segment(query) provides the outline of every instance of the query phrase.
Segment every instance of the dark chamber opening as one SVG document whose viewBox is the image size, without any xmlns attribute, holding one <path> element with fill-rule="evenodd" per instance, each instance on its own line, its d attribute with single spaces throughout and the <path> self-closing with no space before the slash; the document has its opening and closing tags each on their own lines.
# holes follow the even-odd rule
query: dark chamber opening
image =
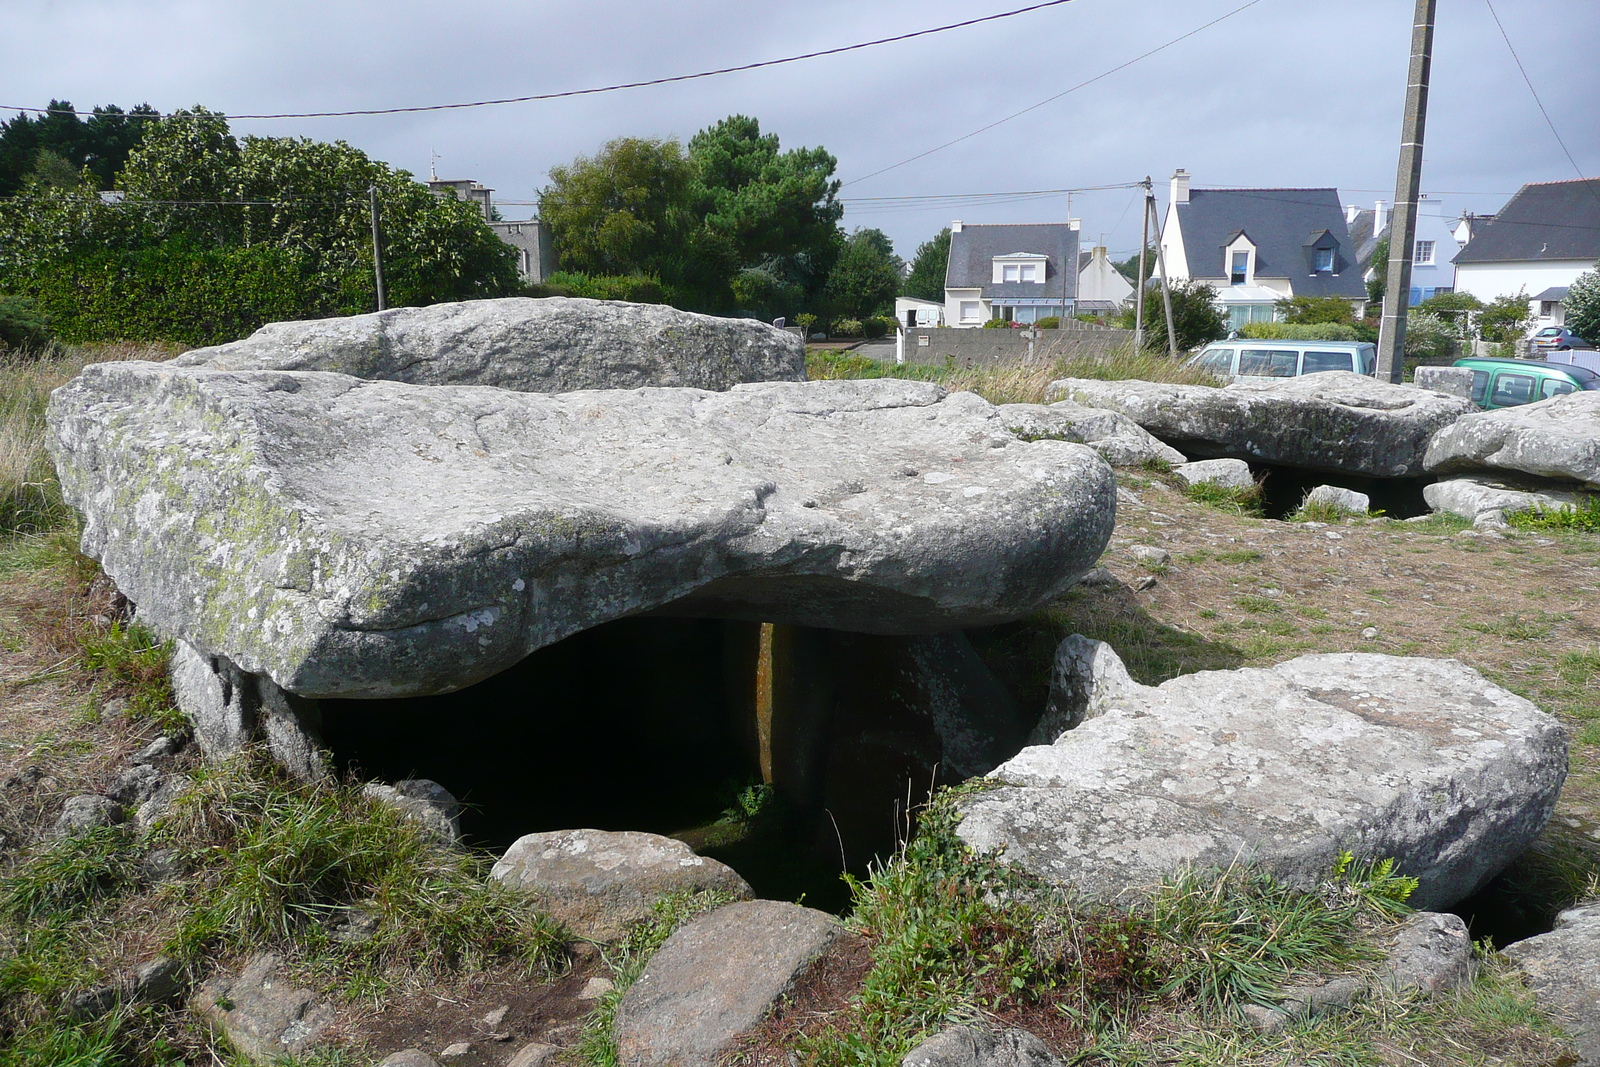
<svg viewBox="0 0 1600 1067">
<path fill-rule="evenodd" d="M 1291 467 L 1251 465 L 1257 476 L 1262 482 L 1262 510 L 1267 518 L 1284 519 L 1299 509 L 1307 493 L 1319 485 L 1331 485 L 1369 495 L 1371 510 L 1393 518 L 1402 519 L 1429 514 L 1431 510 L 1423 497 L 1423 488 L 1432 482 L 1434 478 L 1376 478 L 1324 473 Z"/>
</svg>

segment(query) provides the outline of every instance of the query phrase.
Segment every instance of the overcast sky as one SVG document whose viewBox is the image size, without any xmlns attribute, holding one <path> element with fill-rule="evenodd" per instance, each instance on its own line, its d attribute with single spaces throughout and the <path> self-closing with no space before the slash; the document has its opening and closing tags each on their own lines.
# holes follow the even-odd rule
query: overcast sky
<svg viewBox="0 0 1600 1067">
<path fill-rule="evenodd" d="M 425 178 L 434 151 L 440 177 L 471 177 L 495 188 L 498 200 L 534 200 L 550 169 L 621 135 L 685 138 L 731 112 L 753 115 L 787 147 L 823 145 L 838 158 L 848 227 L 879 226 L 905 256 L 954 217 L 970 222 L 1058 221 L 1068 214 L 1067 197 L 929 204 L 851 199 L 1109 186 L 1153 176 L 1162 202 L 1174 167 L 1188 168 L 1196 186 L 1336 186 L 1346 203 L 1392 197 L 1413 5 L 1405 0 L 1262 0 L 1157 54 L 991 130 L 882 174 L 867 176 L 1075 86 L 1237 9 L 1247 0 L 1076 0 L 1042 11 L 848 54 L 692 82 L 554 101 L 394 116 L 233 122 L 234 132 L 339 139 Z M 206 0 L 159 2 L 8 0 L 0 28 L 0 105 L 42 106 L 53 97 L 90 105 L 150 103 L 162 111 L 198 104 L 230 114 L 417 106 L 567 90 L 687 73 L 853 43 L 1021 7 L 1026 0 L 672 0 L 481 0 L 477 3 Z M 1483 0 L 1440 0 L 1423 184 L 1453 211 L 1493 212 L 1523 183 L 1578 177 L 1537 108 Z M 1492 0 L 1552 119 L 1585 176 L 1600 171 L 1600 4 L 1590 0 Z M 1137 248 L 1139 216 L 1134 193 L 1124 189 L 1074 195 L 1070 213 L 1082 219 L 1086 246 L 1103 236 L 1115 254 Z M 505 218 L 523 218 L 535 209 L 506 205 Z"/>
</svg>

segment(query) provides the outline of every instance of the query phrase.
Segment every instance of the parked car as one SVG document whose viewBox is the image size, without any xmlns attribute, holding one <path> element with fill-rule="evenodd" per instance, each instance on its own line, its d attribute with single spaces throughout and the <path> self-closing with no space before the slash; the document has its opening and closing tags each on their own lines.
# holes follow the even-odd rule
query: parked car
<svg viewBox="0 0 1600 1067">
<path fill-rule="evenodd" d="M 1600 373 L 1583 367 L 1549 361 L 1476 357 L 1455 360 L 1454 366 L 1468 368 L 1473 371 L 1472 399 L 1483 408 L 1499 408 L 1522 405 L 1577 391 L 1600 391 Z"/>
<path fill-rule="evenodd" d="M 1296 377 L 1306 374 L 1339 370 L 1371 375 L 1376 365 L 1376 345 L 1362 342 L 1346 342 L 1236 339 L 1212 343 L 1190 359 L 1187 364 L 1202 368 L 1221 378 L 1237 380 Z"/>
<path fill-rule="evenodd" d="M 1530 348 L 1535 354 L 1549 351 L 1592 350 L 1595 346 L 1565 327 L 1550 326 L 1541 329 L 1534 334 L 1530 340 Z"/>
</svg>

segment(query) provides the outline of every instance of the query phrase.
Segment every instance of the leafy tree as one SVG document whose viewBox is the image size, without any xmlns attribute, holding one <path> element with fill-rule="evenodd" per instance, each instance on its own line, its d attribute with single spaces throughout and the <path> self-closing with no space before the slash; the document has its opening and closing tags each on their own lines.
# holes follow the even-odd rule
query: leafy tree
<svg viewBox="0 0 1600 1067">
<path fill-rule="evenodd" d="M 1469 293 L 1453 292 L 1434 295 L 1422 301 L 1411 312 L 1425 312 L 1436 315 L 1452 325 L 1456 336 L 1462 338 L 1470 336 L 1476 315 L 1484 306 L 1481 300 Z"/>
<path fill-rule="evenodd" d="M 564 270 L 601 275 L 653 274 L 676 281 L 682 274 L 682 261 L 696 221 L 691 204 L 693 177 L 691 165 L 678 142 L 622 137 L 607 143 L 594 157 L 579 156 L 572 164 L 550 168 L 550 183 L 540 195 L 540 217 L 549 227 Z"/>
<path fill-rule="evenodd" d="M 1169 283 L 1177 347 L 1181 353 L 1205 343 L 1225 337 L 1228 331 L 1222 315 L 1216 305 L 1216 290 L 1208 284 L 1192 280 Z M 1145 338 L 1148 347 L 1161 351 L 1168 349 L 1164 304 L 1159 288 L 1153 288 L 1144 301 Z"/>
<path fill-rule="evenodd" d="M 905 295 L 927 300 L 940 301 L 944 299 L 944 286 L 947 270 L 951 239 L 951 230 L 945 227 L 935 237 L 919 245 L 912 263 L 910 274 L 905 280 L 903 290 Z"/>
<path fill-rule="evenodd" d="M 1139 256 L 1136 252 L 1128 258 L 1122 261 L 1113 263 L 1113 267 L 1125 278 L 1136 285 L 1138 284 L 1138 276 Z M 1158 270 L 1158 249 L 1154 244 L 1147 247 L 1145 264 L 1146 280 L 1155 275 Z"/>
<path fill-rule="evenodd" d="M 1524 289 L 1515 294 L 1502 295 L 1484 307 L 1478 314 L 1478 325 L 1484 340 L 1504 343 L 1518 341 L 1522 338 L 1532 320 L 1532 312 Z"/>
<path fill-rule="evenodd" d="M 828 278 L 825 290 L 826 305 L 833 314 L 851 319 L 863 319 L 887 309 L 892 310 L 893 301 L 900 289 L 900 274 L 890 252 L 886 254 L 883 246 L 886 241 L 880 231 L 858 229 L 847 240 Z"/>
<path fill-rule="evenodd" d="M 88 121 L 78 118 L 70 102 L 53 100 L 39 119 L 25 113 L 0 124 L 0 196 L 15 195 L 41 168 L 45 176 L 59 178 L 66 170 L 50 160 L 40 160 L 46 152 L 62 161 L 76 179 L 87 167 L 97 189 L 110 189 L 129 154 L 142 137 L 147 121 L 157 114 L 149 105 L 139 105 L 126 114 L 117 106 L 96 107 Z"/>
<path fill-rule="evenodd" d="M 1373 277 L 1367 280 L 1366 285 L 1369 302 L 1381 303 L 1384 298 L 1387 287 L 1387 276 L 1390 242 L 1388 237 L 1383 237 L 1376 242 L 1370 264 L 1370 268 L 1373 272 Z"/>
<path fill-rule="evenodd" d="M 1591 343 L 1600 345 L 1600 270 L 1593 270 L 1580 275 L 1572 284 L 1563 300 L 1565 323 L 1573 332 Z"/>
<path fill-rule="evenodd" d="M 1285 322 L 1293 324 L 1351 323 L 1355 321 L 1353 306 L 1348 299 L 1332 296 L 1315 296 L 1299 295 L 1278 300 L 1275 305 L 1278 311 L 1283 314 Z"/>
</svg>

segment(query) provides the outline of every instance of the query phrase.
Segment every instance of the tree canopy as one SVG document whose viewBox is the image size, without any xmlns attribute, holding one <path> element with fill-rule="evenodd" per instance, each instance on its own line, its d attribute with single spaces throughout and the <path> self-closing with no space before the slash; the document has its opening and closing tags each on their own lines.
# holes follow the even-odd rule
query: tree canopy
<svg viewBox="0 0 1600 1067">
<path fill-rule="evenodd" d="M 138 144 L 156 111 L 144 103 L 127 112 L 114 105 L 95 107 L 89 120 L 80 119 L 70 101 L 51 100 L 45 113 L 37 118 L 24 112 L 0 124 L 0 196 L 13 196 L 32 180 L 54 187 L 76 185 L 87 167 L 95 189 L 110 189 L 133 148 Z"/>
<path fill-rule="evenodd" d="M 554 168 L 540 198 L 540 216 L 549 227 L 562 270 L 593 276 L 638 276 L 659 282 L 669 302 L 701 311 L 745 310 L 756 314 L 792 313 L 821 293 L 843 242 L 837 226 L 844 207 L 837 200 L 836 160 L 821 147 L 782 151 L 778 136 L 762 133 L 756 119 L 736 114 L 698 132 L 686 147 L 673 140 L 621 138 L 606 143 L 597 153 Z"/>
<path fill-rule="evenodd" d="M 903 290 L 905 295 L 925 300 L 944 301 L 944 286 L 950 249 L 951 231 L 947 226 L 931 239 L 919 245 L 912 261 L 910 273 L 905 280 Z"/>
<path fill-rule="evenodd" d="M 1565 323 L 1574 333 L 1593 344 L 1600 345 L 1600 270 L 1592 270 L 1581 275 L 1573 282 L 1563 300 Z"/>
<path fill-rule="evenodd" d="M 301 138 L 234 138 L 222 116 L 198 108 L 152 121 L 117 178 L 121 199 L 106 203 L 94 190 L 33 185 L 0 204 L 0 272 L 11 290 L 34 297 L 64 339 L 167 339 L 196 345 L 231 339 L 272 320 L 367 312 L 375 307 L 368 189 L 376 187 L 382 219 L 386 285 L 395 307 L 518 292 L 515 253 L 487 227 L 477 206 L 451 197 L 437 198 L 405 172 L 392 169 L 344 142 L 323 143 Z"/>
<path fill-rule="evenodd" d="M 826 309 L 834 317 L 857 319 L 892 311 L 894 298 L 900 290 L 901 280 L 899 265 L 902 261 L 893 252 L 892 244 L 882 231 L 874 229 L 857 229 L 846 241 L 828 278 L 824 292 Z"/>
<path fill-rule="evenodd" d="M 1206 283 L 1191 280 L 1174 282 L 1169 285 L 1177 348 L 1181 352 L 1227 336 L 1227 326 L 1216 304 L 1216 290 Z M 1145 341 L 1148 347 L 1158 350 L 1166 350 L 1168 346 L 1164 304 L 1159 288 L 1147 294 L 1144 304 Z"/>
</svg>

